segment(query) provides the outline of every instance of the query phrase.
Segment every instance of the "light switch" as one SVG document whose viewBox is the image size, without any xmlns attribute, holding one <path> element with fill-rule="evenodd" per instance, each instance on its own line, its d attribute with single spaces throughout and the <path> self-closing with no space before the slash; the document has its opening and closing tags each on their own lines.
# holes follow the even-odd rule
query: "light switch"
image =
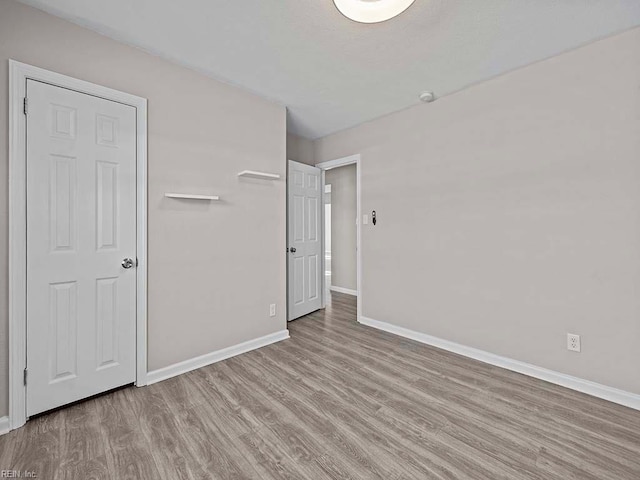
<svg viewBox="0 0 640 480">
<path fill-rule="evenodd" d="M 369 218 L 368 214 L 364 214 L 363 217 L 363 225 L 367 225 L 369 222 Z"/>
</svg>

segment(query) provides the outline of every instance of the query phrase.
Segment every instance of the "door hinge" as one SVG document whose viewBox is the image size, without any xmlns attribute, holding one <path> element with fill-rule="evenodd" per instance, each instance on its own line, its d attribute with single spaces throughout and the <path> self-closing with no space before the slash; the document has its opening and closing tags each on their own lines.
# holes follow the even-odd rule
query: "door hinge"
<svg viewBox="0 0 640 480">
<path fill-rule="evenodd" d="M 27 368 L 25 368 L 23 374 L 23 383 L 26 387 L 27 383 L 27 370 L 28 372 Z"/>
<path fill-rule="evenodd" d="M 24 115 L 27 115 L 28 113 L 28 98 L 26 97 L 24 97 L 23 102 L 23 109 Z"/>
</svg>

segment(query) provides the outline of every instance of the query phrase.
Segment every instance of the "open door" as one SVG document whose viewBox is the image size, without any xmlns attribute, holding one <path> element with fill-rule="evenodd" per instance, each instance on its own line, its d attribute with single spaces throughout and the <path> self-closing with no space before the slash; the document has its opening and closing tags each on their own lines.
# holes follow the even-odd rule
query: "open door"
<svg viewBox="0 0 640 480">
<path fill-rule="evenodd" d="M 288 277 L 288 320 L 290 321 L 319 309 L 323 306 L 321 293 L 322 285 L 322 241 L 321 210 L 322 206 L 321 183 L 321 169 L 293 161 L 288 161 L 287 189 L 288 211 L 288 245 L 287 249 Z"/>
</svg>

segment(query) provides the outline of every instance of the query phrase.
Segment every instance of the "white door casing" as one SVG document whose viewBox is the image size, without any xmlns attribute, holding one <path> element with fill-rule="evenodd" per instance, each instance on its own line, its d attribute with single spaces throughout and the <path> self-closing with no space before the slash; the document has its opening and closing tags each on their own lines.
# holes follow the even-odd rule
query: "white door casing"
<svg viewBox="0 0 640 480">
<path fill-rule="evenodd" d="M 33 80 L 27 80 L 27 159 L 27 416 L 32 415 L 133 382 L 136 376 L 136 109 L 130 106 Z M 122 264 L 124 258 L 132 258 L 134 266 L 126 270 Z"/>
<path fill-rule="evenodd" d="M 289 321 L 322 308 L 322 277 L 324 273 L 322 269 L 322 241 L 323 229 L 321 223 L 322 216 L 321 169 L 293 161 L 289 161 L 287 182 L 288 224 L 288 319 Z"/>
<path fill-rule="evenodd" d="M 26 306 L 27 302 L 27 257 L 26 160 L 27 126 L 25 111 L 26 86 L 29 79 L 36 80 L 134 107 L 136 114 L 136 235 L 137 241 L 136 298 L 136 372 L 135 385 L 142 386 L 147 384 L 147 205 L 147 100 L 141 97 L 9 59 L 9 66 L 9 306 L 9 428 L 13 431 L 26 423 L 26 387 L 24 383 L 24 374 L 26 370 L 27 334 Z"/>
</svg>

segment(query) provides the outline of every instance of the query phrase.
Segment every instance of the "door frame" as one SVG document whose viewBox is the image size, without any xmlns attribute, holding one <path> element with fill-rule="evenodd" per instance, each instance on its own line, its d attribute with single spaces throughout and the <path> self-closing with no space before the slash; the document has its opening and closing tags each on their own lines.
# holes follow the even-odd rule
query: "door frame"
<svg viewBox="0 0 640 480">
<path fill-rule="evenodd" d="M 361 225 L 362 221 L 361 204 L 361 154 L 355 154 L 349 156 L 319 163 L 314 166 L 321 169 L 321 195 L 323 208 L 321 212 L 322 240 L 322 307 L 326 308 L 326 293 L 325 256 L 325 211 L 324 207 L 325 185 L 325 172 L 334 168 L 355 164 L 356 168 L 356 227 L 357 231 L 356 240 L 357 284 L 357 321 L 360 322 L 362 314 L 362 287 L 361 283 L 362 277 L 361 244 Z"/>
<path fill-rule="evenodd" d="M 136 272 L 136 386 L 146 385 L 147 367 L 147 100 L 143 98 L 9 59 L 9 425 L 10 431 L 26 424 L 26 387 L 23 382 L 27 351 L 26 336 L 27 319 L 26 314 L 27 297 L 26 284 L 27 259 L 26 236 L 26 118 L 24 112 L 24 102 L 27 80 L 34 80 L 131 106 L 136 109 L 136 210 L 137 222 L 136 233 L 138 266 Z"/>
</svg>

